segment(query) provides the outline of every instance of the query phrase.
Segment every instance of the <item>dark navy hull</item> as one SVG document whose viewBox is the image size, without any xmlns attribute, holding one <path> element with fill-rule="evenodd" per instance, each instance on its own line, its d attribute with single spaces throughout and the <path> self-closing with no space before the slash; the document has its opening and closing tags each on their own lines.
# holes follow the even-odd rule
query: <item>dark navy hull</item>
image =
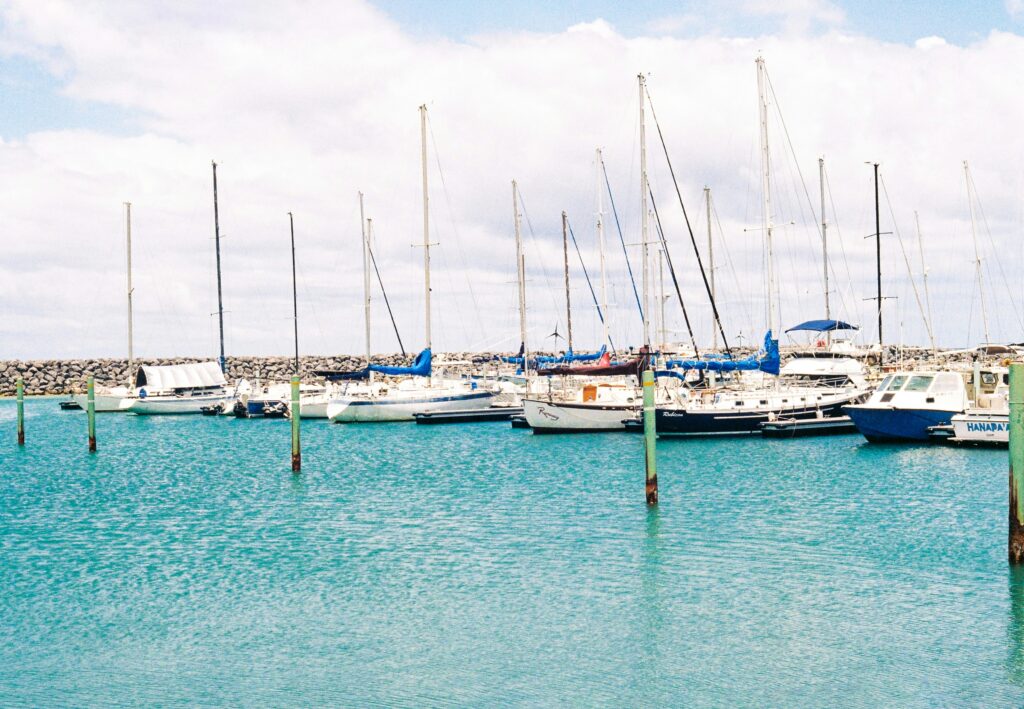
<svg viewBox="0 0 1024 709">
<path fill-rule="evenodd" d="M 869 442 L 926 442 L 931 440 L 929 432 L 930 427 L 949 425 L 953 416 L 961 412 L 926 409 L 905 409 L 848 407 L 843 410 L 854 422 L 858 430 Z"/>
<path fill-rule="evenodd" d="M 748 410 L 688 411 L 680 409 L 656 409 L 656 430 L 659 435 L 699 436 L 706 435 L 744 435 L 761 434 L 760 425 L 774 419 L 814 419 L 820 417 L 828 418 L 841 416 L 843 407 L 852 402 L 850 399 L 823 406 L 804 406 L 767 410 Z"/>
</svg>

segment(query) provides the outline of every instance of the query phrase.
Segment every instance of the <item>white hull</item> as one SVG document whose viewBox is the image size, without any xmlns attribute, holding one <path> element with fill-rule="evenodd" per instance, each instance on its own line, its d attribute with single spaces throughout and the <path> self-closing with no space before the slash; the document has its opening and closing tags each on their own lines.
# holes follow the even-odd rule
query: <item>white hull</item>
<svg viewBox="0 0 1024 709">
<path fill-rule="evenodd" d="M 1003 444 L 1009 445 L 1009 416 L 1008 412 L 997 413 L 993 412 L 979 412 L 969 411 L 965 413 L 953 416 L 951 420 L 955 442 L 972 443 Z"/>
<path fill-rule="evenodd" d="M 300 418 L 307 419 L 328 419 L 327 412 L 329 401 L 326 396 L 319 396 L 308 400 L 300 399 Z"/>
<path fill-rule="evenodd" d="M 127 411 L 136 400 L 134 396 L 126 394 L 122 395 L 118 394 L 95 394 L 95 410 L 97 413 L 112 412 L 122 412 Z M 85 411 L 87 407 L 87 394 L 73 395 L 72 399 Z"/>
<path fill-rule="evenodd" d="M 165 415 L 198 414 L 202 413 L 201 409 L 206 406 L 221 404 L 226 406 L 232 398 L 227 392 L 214 394 L 194 396 L 164 396 L 154 395 L 134 400 L 128 410 L 132 413 L 143 415 Z"/>
<path fill-rule="evenodd" d="M 458 393 L 447 390 L 426 390 L 411 392 L 400 392 L 378 397 L 344 397 L 332 400 L 325 412 L 331 422 L 340 423 L 415 421 L 416 413 L 485 409 L 490 407 L 494 398 L 493 393 L 477 391 Z"/>
<path fill-rule="evenodd" d="M 562 432 L 608 431 L 625 430 L 624 420 L 635 418 L 638 409 L 635 405 L 617 404 L 573 403 L 553 402 L 535 399 L 523 399 L 524 417 L 535 433 Z"/>
</svg>

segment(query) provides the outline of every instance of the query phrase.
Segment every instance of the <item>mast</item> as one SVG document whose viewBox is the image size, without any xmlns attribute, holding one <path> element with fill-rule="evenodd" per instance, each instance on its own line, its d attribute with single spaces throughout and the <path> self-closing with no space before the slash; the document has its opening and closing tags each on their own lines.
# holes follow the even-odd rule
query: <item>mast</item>
<svg viewBox="0 0 1024 709">
<path fill-rule="evenodd" d="M 643 74 L 638 74 L 639 100 L 639 122 L 641 213 L 641 256 L 642 260 L 643 340 L 644 345 L 649 348 L 650 344 L 649 297 L 648 214 L 648 183 L 644 110 L 645 98 L 645 79 Z"/>
<path fill-rule="evenodd" d="M 125 202 L 126 214 L 126 250 L 127 280 L 128 350 L 128 368 L 127 372 L 128 388 L 132 388 L 134 381 L 133 329 L 133 294 L 132 271 L 131 224 L 131 202 Z"/>
<path fill-rule="evenodd" d="M 567 214 L 563 209 L 562 214 L 562 228 L 563 244 L 564 266 L 564 276 L 568 338 L 568 352 L 573 352 L 573 335 L 571 313 L 570 286 L 569 273 L 568 245 L 567 224 Z"/>
<path fill-rule="evenodd" d="M 971 222 L 971 228 L 974 251 L 976 276 L 978 285 L 984 331 L 985 345 L 990 343 L 987 313 L 984 295 L 982 269 L 982 264 L 978 244 L 976 229 L 976 222 L 974 204 L 971 187 L 971 178 L 968 163 L 965 159 L 963 162 Z"/>
<path fill-rule="evenodd" d="M 295 353 L 294 362 L 294 374 L 298 376 L 300 372 L 298 332 L 297 303 L 296 255 L 295 250 L 294 224 L 292 212 L 288 212 L 290 228 L 291 252 L 293 284 L 293 322 Z"/>
<path fill-rule="evenodd" d="M 217 163 L 212 160 L 215 231 L 215 239 L 217 282 L 219 337 L 219 362 L 222 372 L 226 374 L 226 363 L 224 341 L 224 314 L 222 292 L 221 259 L 219 224 L 219 212 L 217 186 Z"/>
<path fill-rule="evenodd" d="M 603 160 L 601 150 L 599 147 L 596 151 L 596 169 L 595 173 L 596 181 L 597 206 L 596 225 L 599 249 L 600 269 L 600 285 L 602 322 L 605 342 L 610 343 L 610 336 L 608 322 L 607 292 L 606 275 L 603 200 L 602 167 Z"/>
<path fill-rule="evenodd" d="M 709 272 L 711 297 L 713 301 L 716 297 L 714 256 L 712 235 L 711 196 L 711 191 L 709 187 L 705 185 L 704 189 L 707 215 L 707 244 L 709 260 Z M 715 325 L 715 318 L 712 317 L 711 325 L 712 335 L 712 351 L 717 350 L 717 338 L 718 334 Z"/>
<path fill-rule="evenodd" d="M 874 176 L 875 215 L 876 229 L 875 237 L 876 245 L 876 254 L 877 318 L 879 351 L 879 364 L 882 364 L 884 359 L 882 306 L 883 300 L 881 278 L 880 216 L 878 163 L 872 163 Z"/>
<path fill-rule="evenodd" d="M 923 242 L 918 213 L 915 209 L 915 221 L 919 250 L 919 254 L 922 271 L 926 305 L 928 332 L 933 353 L 936 349 L 934 334 L 932 323 L 932 315 L 929 290 L 928 287 L 928 270 L 926 267 L 923 250 Z"/>
<path fill-rule="evenodd" d="M 665 308 L 666 298 L 664 288 L 664 250 L 658 250 L 658 266 L 659 278 L 658 291 L 659 305 L 660 323 L 661 324 L 659 345 L 662 350 L 666 347 L 667 339 L 667 332 Z"/>
<path fill-rule="evenodd" d="M 516 251 L 518 297 L 521 344 L 523 356 L 523 372 L 528 371 L 526 312 L 525 291 L 525 266 L 521 234 L 521 216 L 519 208 L 518 183 L 513 179 L 512 187 L 514 218 L 514 228 Z"/>
<path fill-rule="evenodd" d="M 763 199 L 762 228 L 765 235 L 766 254 L 768 306 L 767 313 L 768 329 L 777 337 L 778 330 L 775 326 L 775 307 L 776 291 L 773 250 L 773 219 L 771 203 L 770 156 L 768 137 L 768 106 L 765 88 L 765 69 L 763 56 L 756 59 L 759 100 L 760 126 L 760 140 L 762 171 L 762 195 Z"/>
<path fill-rule="evenodd" d="M 431 327 L 431 315 L 430 256 L 428 179 L 426 130 L 427 114 L 427 106 L 424 104 L 419 107 L 421 128 L 421 157 L 423 213 L 423 234 L 425 290 L 425 327 L 426 347 L 432 350 Z"/>
<path fill-rule="evenodd" d="M 821 215 L 821 226 L 823 262 L 824 293 L 825 315 L 826 320 L 831 319 L 829 284 L 829 267 L 827 243 L 827 227 L 825 193 L 824 166 L 824 158 L 819 156 L 819 176 Z M 828 343 L 831 343 L 831 330 L 826 333 Z"/>
<path fill-rule="evenodd" d="M 364 213 L 364 193 L 358 192 L 361 227 L 361 235 L 363 258 L 364 317 L 366 358 L 367 367 L 371 364 L 372 353 L 371 348 L 371 306 L 370 283 L 370 260 L 369 229 Z"/>
</svg>

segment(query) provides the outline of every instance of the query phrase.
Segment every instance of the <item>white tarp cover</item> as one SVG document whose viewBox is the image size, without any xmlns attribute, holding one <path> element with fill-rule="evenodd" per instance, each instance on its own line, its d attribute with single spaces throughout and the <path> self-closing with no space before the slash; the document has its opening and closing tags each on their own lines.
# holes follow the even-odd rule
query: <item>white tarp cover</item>
<svg viewBox="0 0 1024 709">
<path fill-rule="evenodd" d="M 226 386 L 227 382 L 217 361 L 161 366 L 141 365 L 136 375 L 136 386 L 143 387 L 150 393 L 179 389 Z"/>
</svg>

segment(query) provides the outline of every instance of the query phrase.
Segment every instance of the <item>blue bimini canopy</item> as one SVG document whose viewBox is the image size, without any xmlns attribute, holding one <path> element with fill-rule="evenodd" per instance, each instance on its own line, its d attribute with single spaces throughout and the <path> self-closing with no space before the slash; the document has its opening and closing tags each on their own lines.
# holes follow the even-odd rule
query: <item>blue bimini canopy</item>
<svg viewBox="0 0 1024 709">
<path fill-rule="evenodd" d="M 859 330 L 858 326 L 852 325 L 843 321 L 828 319 L 821 319 L 807 321 L 786 330 L 787 333 L 798 331 L 825 332 L 841 330 Z"/>
</svg>

